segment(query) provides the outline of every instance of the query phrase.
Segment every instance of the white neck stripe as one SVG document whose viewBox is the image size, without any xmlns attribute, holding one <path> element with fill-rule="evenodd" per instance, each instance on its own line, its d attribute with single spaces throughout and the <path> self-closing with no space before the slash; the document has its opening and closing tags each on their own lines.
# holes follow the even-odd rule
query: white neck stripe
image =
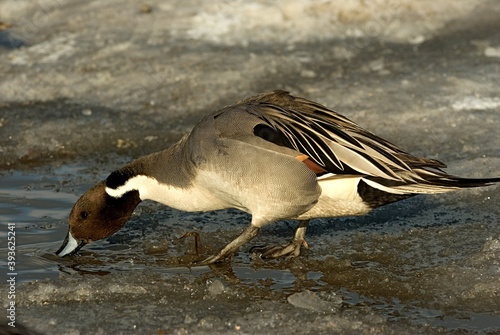
<svg viewBox="0 0 500 335">
<path fill-rule="evenodd" d="M 138 175 L 131 178 L 123 185 L 115 189 L 108 187 L 105 188 L 106 193 L 110 196 L 116 198 L 121 198 L 125 194 L 129 192 L 134 190 L 139 191 L 139 195 L 141 200 L 145 200 L 141 197 L 141 189 L 148 186 L 152 184 L 159 185 L 156 179 L 142 175 Z"/>
</svg>

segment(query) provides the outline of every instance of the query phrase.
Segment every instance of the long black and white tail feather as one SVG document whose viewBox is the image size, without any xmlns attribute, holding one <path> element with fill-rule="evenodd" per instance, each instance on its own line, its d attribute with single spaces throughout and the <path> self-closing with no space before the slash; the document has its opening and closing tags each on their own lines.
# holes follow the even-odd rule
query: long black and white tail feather
<svg viewBox="0 0 500 335">
<path fill-rule="evenodd" d="M 460 189 L 486 186 L 491 185 L 496 182 L 500 182 L 500 178 L 483 178 L 479 179 L 471 178 L 463 178 L 449 175 L 442 172 L 435 172 L 427 170 L 417 170 L 416 172 L 422 174 L 423 181 L 417 181 L 413 183 L 408 182 L 400 184 L 388 184 L 386 179 L 366 177 L 362 178 L 369 186 L 376 188 L 382 191 L 394 194 L 427 194 L 444 193 Z"/>
</svg>

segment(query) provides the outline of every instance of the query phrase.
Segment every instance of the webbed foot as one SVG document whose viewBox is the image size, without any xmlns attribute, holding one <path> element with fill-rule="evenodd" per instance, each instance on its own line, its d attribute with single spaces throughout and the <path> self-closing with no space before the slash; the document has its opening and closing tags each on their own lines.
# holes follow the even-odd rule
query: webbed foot
<svg viewBox="0 0 500 335">
<path fill-rule="evenodd" d="M 273 259 L 283 257 L 291 258 L 299 256 L 302 244 L 306 249 L 310 249 L 305 239 L 305 235 L 308 224 L 308 221 L 300 221 L 298 226 L 295 232 L 294 237 L 289 244 L 282 246 L 273 246 L 252 248 L 251 252 L 259 254 L 260 257 L 264 259 Z"/>
</svg>

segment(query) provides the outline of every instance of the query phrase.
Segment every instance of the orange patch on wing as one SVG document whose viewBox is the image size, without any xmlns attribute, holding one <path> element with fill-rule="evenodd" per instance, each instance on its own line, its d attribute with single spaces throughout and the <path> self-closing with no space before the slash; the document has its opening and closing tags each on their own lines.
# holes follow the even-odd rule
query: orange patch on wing
<svg viewBox="0 0 500 335">
<path fill-rule="evenodd" d="M 309 157 L 306 155 L 302 155 L 304 154 L 300 155 L 299 155 L 295 157 L 297 159 L 302 162 L 308 159 Z"/>
<path fill-rule="evenodd" d="M 307 155 L 298 155 L 300 156 L 296 156 L 295 158 L 302 162 L 312 171 L 316 174 L 327 172 L 327 170 L 326 170 L 317 164 L 315 162 L 311 161 Z"/>
</svg>

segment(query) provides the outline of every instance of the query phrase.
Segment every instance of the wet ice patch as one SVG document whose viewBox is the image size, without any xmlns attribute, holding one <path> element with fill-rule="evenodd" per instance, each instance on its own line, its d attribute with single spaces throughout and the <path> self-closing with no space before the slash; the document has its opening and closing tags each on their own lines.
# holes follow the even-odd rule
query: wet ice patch
<svg viewBox="0 0 500 335">
<path fill-rule="evenodd" d="M 330 302 L 323 299 L 316 293 L 309 290 L 304 290 L 304 291 L 297 293 L 288 296 L 287 301 L 292 305 L 299 308 L 307 309 L 319 312 L 326 312 L 336 310 L 340 305 L 342 299 L 333 295 L 337 298 Z"/>
<path fill-rule="evenodd" d="M 147 292 L 145 287 L 137 284 L 127 283 L 127 277 L 120 278 L 118 274 L 114 280 L 102 281 L 97 277 L 89 277 L 86 279 L 80 276 L 74 276 L 70 281 L 72 285 L 62 285 L 48 281 L 38 281 L 27 283 L 23 287 L 23 292 L 19 296 L 18 303 L 26 305 L 36 304 L 43 305 L 50 303 L 55 303 L 75 301 L 91 301 L 109 299 L 116 296 L 128 297 L 136 295 L 143 295 Z"/>
<path fill-rule="evenodd" d="M 456 111 L 469 110 L 482 110 L 500 108 L 500 98 L 494 97 L 493 98 L 489 97 L 467 96 L 460 100 L 453 103 L 451 108 Z"/>
<path fill-rule="evenodd" d="M 223 293 L 225 289 L 224 285 L 220 280 L 216 280 L 209 284 L 208 288 L 208 292 L 210 296 L 215 296 Z"/>
<path fill-rule="evenodd" d="M 500 239 L 494 239 L 491 237 L 489 238 L 488 238 L 482 250 L 482 252 L 488 252 L 486 253 L 492 252 L 498 254 L 498 255 L 500 259 Z"/>
</svg>

